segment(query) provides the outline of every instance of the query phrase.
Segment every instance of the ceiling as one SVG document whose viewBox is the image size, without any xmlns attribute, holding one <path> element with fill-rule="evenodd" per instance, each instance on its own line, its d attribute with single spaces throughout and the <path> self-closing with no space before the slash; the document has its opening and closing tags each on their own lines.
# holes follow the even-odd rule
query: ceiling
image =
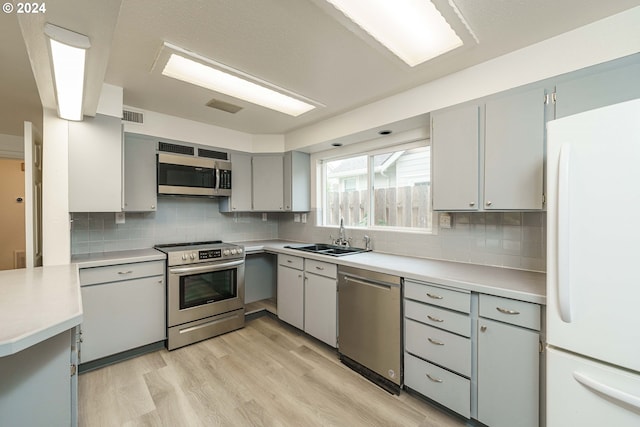
<svg viewBox="0 0 640 427">
<path fill-rule="evenodd" d="M 59 0 L 54 5 L 47 2 L 48 12 L 42 19 L 88 35 L 92 40 L 91 55 L 103 58 L 103 74 L 95 73 L 100 80 L 124 88 L 124 103 L 130 107 L 154 111 L 255 134 L 281 134 L 328 118 L 567 31 L 638 5 L 640 0 L 453 0 L 478 41 L 467 35 L 468 42 L 464 47 L 412 68 L 404 64 L 322 0 L 108 0 Z M 164 64 L 154 64 L 159 55 L 163 42 L 169 42 L 316 101 L 324 106 L 296 118 L 162 76 L 160 72 Z M 25 32 L 25 17 L 18 26 L 16 14 L 1 14 L 0 19 L 0 37 L 14 42 L 0 44 L 0 92 L 0 133 L 21 135 L 22 120 L 41 114 L 40 101 L 48 96 L 38 96 L 38 88 L 45 84 L 35 84 L 21 31 Z M 213 98 L 239 106 L 243 109 L 234 114 L 210 108 L 205 105 Z M 446 0 L 435 0 L 443 13 L 451 15 L 452 11 Z M 107 15 L 98 5 L 112 3 Z M 67 16 L 64 23 L 52 22 L 56 16 Z M 30 47 L 31 63 L 36 63 L 35 54 Z M 73 15 L 62 15 L 68 10 L 73 10 Z"/>
</svg>

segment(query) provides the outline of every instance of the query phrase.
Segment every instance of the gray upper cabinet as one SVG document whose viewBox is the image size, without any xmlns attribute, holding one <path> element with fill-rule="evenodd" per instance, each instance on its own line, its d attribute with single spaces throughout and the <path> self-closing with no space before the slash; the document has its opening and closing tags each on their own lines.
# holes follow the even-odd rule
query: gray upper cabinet
<svg viewBox="0 0 640 427">
<path fill-rule="evenodd" d="M 252 168 L 253 174 L 252 178 L 253 186 L 253 211 L 284 211 L 284 165 L 282 153 L 276 155 L 254 156 L 252 160 Z"/>
<path fill-rule="evenodd" d="M 543 208 L 543 166 L 544 162 L 545 88 L 537 88 L 528 91 L 490 100 L 485 104 L 484 187 L 483 208 L 497 210 L 538 210 Z"/>
<path fill-rule="evenodd" d="M 221 212 L 242 212 L 251 211 L 252 207 L 252 156 L 247 153 L 230 153 L 230 159 L 232 166 L 232 187 L 231 196 L 220 199 L 219 208 Z"/>
<path fill-rule="evenodd" d="M 93 118 L 86 116 L 82 122 L 69 122 L 69 212 L 118 212 L 122 210 L 122 190 L 123 186 L 122 159 L 122 127 L 120 118 L 101 115 L 97 115 Z"/>
<path fill-rule="evenodd" d="M 638 98 L 640 98 L 640 85 L 639 81 L 640 71 L 640 63 L 635 63 L 603 71 L 556 84 L 556 119 L 593 109 Z"/>
<path fill-rule="evenodd" d="M 433 209 L 442 211 L 457 210 L 476 210 L 478 206 L 479 152 L 479 106 L 474 104 L 432 113 L 431 139 L 432 155 Z"/>
<path fill-rule="evenodd" d="M 297 212 L 310 210 L 310 156 L 306 153 L 294 151 L 284 153 L 284 210 Z"/>
<path fill-rule="evenodd" d="M 156 141 L 150 138 L 132 134 L 125 134 L 124 143 L 124 201 L 123 210 L 131 212 L 140 211 L 157 211 L 157 184 L 156 161 Z"/>
</svg>

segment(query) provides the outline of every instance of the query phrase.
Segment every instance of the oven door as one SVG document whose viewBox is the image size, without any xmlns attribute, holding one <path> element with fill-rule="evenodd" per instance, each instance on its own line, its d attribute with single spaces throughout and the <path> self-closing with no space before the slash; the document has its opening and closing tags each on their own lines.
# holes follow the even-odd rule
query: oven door
<svg viewBox="0 0 640 427">
<path fill-rule="evenodd" d="M 237 261 L 208 263 L 191 266 L 176 266 L 168 268 L 168 326 L 170 327 L 239 309 L 244 307 L 244 260 L 235 260 Z"/>
</svg>

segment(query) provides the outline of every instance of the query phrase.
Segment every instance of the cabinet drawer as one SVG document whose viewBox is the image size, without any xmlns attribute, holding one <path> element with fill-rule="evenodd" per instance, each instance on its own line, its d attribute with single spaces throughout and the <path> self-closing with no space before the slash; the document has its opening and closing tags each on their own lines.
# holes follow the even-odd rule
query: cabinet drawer
<svg viewBox="0 0 640 427">
<path fill-rule="evenodd" d="M 538 304 L 531 303 L 495 296 L 480 294 L 479 301 L 479 313 L 481 317 L 489 318 L 539 331 L 541 319 L 540 308 Z"/>
<path fill-rule="evenodd" d="M 420 301 L 439 306 L 466 313 L 470 313 L 470 292 L 459 291 L 440 287 L 433 285 L 405 280 L 405 297 L 414 300 Z"/>
<path fill-rule="evenodd" d="M 278 254 L 278 264 L 281 265 L 300 270 L 304 270 L 304 259 L 301 257 L 294 256 L 283 254 Z"/>
<path fill-rule="evenodd" d="M 469 377 L 471 374 L 471 342 L 469 338 L 465 338 L 430 326 L 419 323 L 409 319 L 405 319 L 405 345 L 407 351 L 444 367 Z"/>
<path fill-rule="evenodd" d="M 101 267 L 81 268 L 79 274 L 81 286 L 91 285 L 101 283 L 106 283 L 140 278 L 161 275 L 165 274 L 165 261 L 151 261 L 149 262 L 143 262 L 113 265 Z"/>
<path fill-rule="evenodd" d="M 469 380 L 413 356 L 409 354 L 405 353 L 405 360 L 404 381 L 406 386 L 443 405 L 468 419 L 470 416 L 470 405 L 471 385 Z"/>
<path fill-rule="evenodd" d="M 427 304 L 423 304 L 415 301 L 405 300 L 405 317 L 442 329 L 444 329 L 467 337 L 471 337 L 471 322 L 468 315 L 440 308 Z"/>
<path fill-rule="evenodd" d="M 310 259 L 306 259 L 306 263 L 305 270 L 308 272 L 324 276 L 331 278 L 337 278 L 337 265 L 329 263 Z"/>
</svg>

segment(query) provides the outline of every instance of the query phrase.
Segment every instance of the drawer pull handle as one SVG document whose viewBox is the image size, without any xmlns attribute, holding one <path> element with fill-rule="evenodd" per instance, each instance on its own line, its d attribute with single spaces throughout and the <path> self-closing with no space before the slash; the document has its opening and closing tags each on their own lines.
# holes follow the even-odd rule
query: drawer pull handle
<svg viewBox="0 0 640 427">
<path fill-rule="evenodd" d="M 287 259 L 287 263 L 292 263 L 293 261 L 289 259 Z"/>
<path fill-rule="evenodd" d="M 435 378 L 430 375 L 431 374 L 426 374 L 426 377 L 433 382 L 437 383 L 441 383 L 444 381 L 441 379 Z"/>
<path fill-rule="evenodd" d="M 520 314 L 520 312 L 499 307 L 496 307 L 497 311 L 498 311 L 504 314 L 512 315 L 516 315 Z"/>
<path fill-rule="evenodd" d="M 443 299 L 443 297 L 439 295 L 428 293 L 426 295 L 431 298 L 434 299 Z"/>
<path fill-rule="evenodd" d="M 316 269 L 319 270 L 324 270 L 324 267 L 319 266 L 315 266 Z"/>
<path fill-rule="evenodd" d="M 444 346 L 445 344 L 443 342 L 433 339 L 429 337 L 428 340 L 431 343 L 435 345 Z"/>
<path fill-rule="evenodd" d="M 127 270 L 129 271 L 119 271 L 118 274 L 122 275 L 134 273 L 133 272 L 132 270 Z"/>
<path fill-rule="evenodd" d="M 442 319 L 440 319 L 436 317 L 430 316 L 432 315 L 427 315 L 427 318 L 432 321 L 437 322 L 444 322 L 444 320 Z"/>
</svg>

